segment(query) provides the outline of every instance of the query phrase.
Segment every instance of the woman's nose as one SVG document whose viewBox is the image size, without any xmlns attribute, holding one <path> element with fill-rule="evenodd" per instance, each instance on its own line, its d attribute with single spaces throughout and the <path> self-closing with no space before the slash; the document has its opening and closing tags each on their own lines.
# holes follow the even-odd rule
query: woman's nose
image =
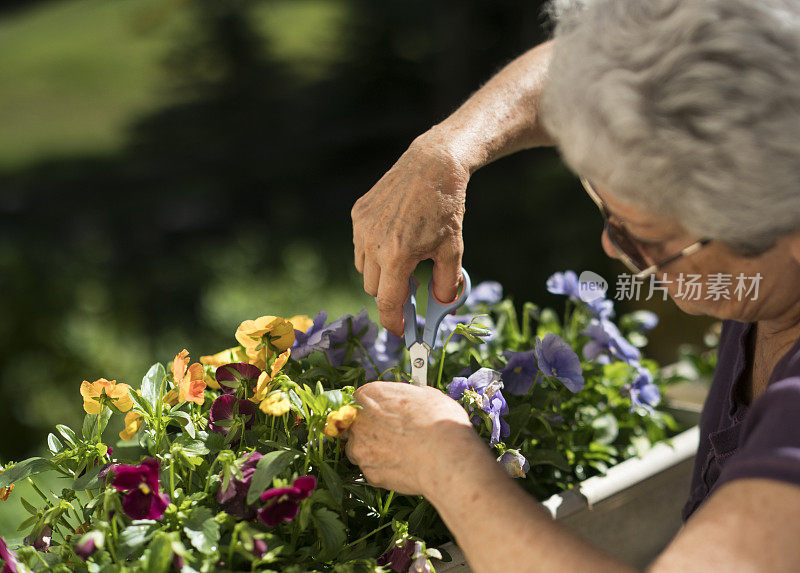
<svg viewBox="0 0 800 573">
<path fill-rule="evenodd" d="M 601 235 L 601 244 L 605 252 L 610 258 L 615 259 L 619 259 L 619 253 L 612 243 L 608 235 L 608 230 L 604 229 Z"/>
</svg>

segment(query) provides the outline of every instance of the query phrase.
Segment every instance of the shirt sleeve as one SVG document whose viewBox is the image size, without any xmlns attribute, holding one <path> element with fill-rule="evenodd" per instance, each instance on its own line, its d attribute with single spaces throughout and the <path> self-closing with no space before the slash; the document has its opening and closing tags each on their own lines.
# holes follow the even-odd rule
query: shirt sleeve
<svg viewBox="0 0 800 573">
<path fill-rule="evenodd" d="M 733 480 L 743 478 L 767 478 L 800 485 L 800 377 L 792 377 L 771 384 L 767 389 L 752 405 L 744 420 L 737 453 L 731 457 L 723 467 L 715 488 Z"/>
</svg>

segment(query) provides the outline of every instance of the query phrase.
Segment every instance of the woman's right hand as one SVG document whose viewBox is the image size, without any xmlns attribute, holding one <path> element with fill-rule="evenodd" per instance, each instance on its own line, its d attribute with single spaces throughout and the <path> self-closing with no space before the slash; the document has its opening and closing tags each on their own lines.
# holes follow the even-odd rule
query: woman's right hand
<svg viewBox="0 0 800 573">
<path fill-rule="evenodd" d="M 430 259 L 434 260 L 433 279 L 433 293 L 442 302 L 454 300 L 461 280 L 461 262 L 463 250 L 462 228 L 469 171 L 446 147 L 433 130 L 417 138 L 386 174 L 364 195 L 356 202 L 352 210 L 355 265 L 364 278 L 365 291 L 376 298 L 381 322 L 391 333 L 402 336 L 403 328 L 402 307 L 408 295 L 408 279 L 420 261 Z"/>
</svg>

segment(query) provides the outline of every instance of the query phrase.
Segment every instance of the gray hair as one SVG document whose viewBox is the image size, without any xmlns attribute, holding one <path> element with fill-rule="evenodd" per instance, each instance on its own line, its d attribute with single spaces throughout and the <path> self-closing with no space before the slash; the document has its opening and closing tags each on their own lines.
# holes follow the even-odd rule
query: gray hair
<svg viewBox="0 0 800 573">
<path fill-rule="evenodd" d="M 691 233 L 723 241 L 744 254 L 756 254 L 770 248 L 780 236 L 800 229 L 800 2 L 793 0 L 564 0 L 551 3 L 550 13 L 558 18 L 553 57 L 541 102 L 543 125 L 554 138 L 564 159 L 574 171 L 603 186 L 622 199 L 652 211 L 674 217 Z"/>
</svg>

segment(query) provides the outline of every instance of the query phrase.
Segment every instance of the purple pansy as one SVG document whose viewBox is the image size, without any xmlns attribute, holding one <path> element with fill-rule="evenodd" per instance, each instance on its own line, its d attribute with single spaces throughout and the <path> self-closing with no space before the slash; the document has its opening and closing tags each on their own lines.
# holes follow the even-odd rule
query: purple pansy
<svg viewBox="0 0 800 573">
<path fill-rule="evenodd" d="M 527 459 L 517 450 L 508 450 L 502 454 L 497 460 L 511 477 L 516 478 L 524 478 L 530 469 L 530 465 Z"/>
<path fill-rule="evenodd" d="M 500 371 L 504 389 L 514 395 L 524 395 L 529 391 L 539 371 L 537 365 L 536 361 L 531 351 L 521 352 L 505 351 L 504 355 L 507 360 L 507 366 Z"/>
<path fill-rule="evenodd" d="M 295 340 L 291 349 L 291 354 L 294 359 L 300 360 L 306 357 L 315 350 L 315 345 L 320 343 L 325 322 L 327 319 L 327 311 L 319 311 L 313 319 L 313 324 L 305 332 L 295 329 Z"/>
<path fill-rule="evenodd" d="M 510 430 L 507 424 L 501 417 L 509 412 L 507 403 L 501 391 L 503 384 L 500 380 L 500 372 L 486 368 L 482 368 L 467 378 L 455 377 L 447 387 L 448 394 L 454 399 L 460 400 L 467 391 L 472 391 L 478 407 L 488 415 L 492 423 L 492 429 L 490 441 L 492 445 L 499 443 L 501 437 L 509 436 Z M 472 424 L 480 425 L 482 419 L 476 414 L 471 417 Z"/>
<path fill-rule="evenodd" d="M 253 384 L 257 381 L 262 371 L 256 366 L 243 362 L 231 363 L 221 366 L 216 369 L 215 376 L 217 382 L 224 393 L 234 393 L 237 388 L 244 382 L 251 382 Z"/>
<path fill-rule="evenodd" d="M 253 546 L 252 552 L 254 556 L 259 559 L 263 557 L 268 551 L 268 547 L 265 541 L 259 538 L 255 538 L 252 540 Z"/>
<path fill-rule="evenodd" d="M 159 479 L 159 462 L 154 458 L 148 458 L 138 465 L 115 464 L 111 469 L 114 476 L 110 484 L 117 489 L 124 492 L 122 500 L 122 507 L 126 514 L 133 519 L 150 519 L 157 520 L 162 517 L 169 503 L 169 497 L 165 494 L 160 492 Z"/>
<path fill-rule="evenodd" d="M 245 458 L 240 459 L 241 465 L 242 479 L 232 478 L 226 488 L 220 487 L 217 494 L 217 500 L 222 510 L 235 517 L 248 521 L 254 518 L 256 514 L 256 510 L 247 505 L 246 500 L 252 478 L 259 460 L 264 456 L 257 452 L 253 452 Z"/>
<path fill-rule="evenodd" d="M 369 352 L 371 358 L 380 371 L 379 374 L 399 364 L 401 354 L 404 347 L 404 340 L 385 330 L 381 330 L 376 340 L 374 345 Z M 378 379 L 372 377 L 374 369 L 370 363 L 367 367 L 367 380 Z"/>
<path fill-rule="evenodd" d="M 431 573 L 432 569 L 426 553 L 423 550 L 423 543 L 420 541 L 416 541 L 414 545 L 414 552 L 412 555 L 412 562 L 408 569 L 409 573 Z"/>
<path fill-rule="evenodd" d="M 571 347 L 557 335 L 553 333 L 547 333 L 543 339 L 537 339 L 534 351 L 539 369 L 544 375 L 554 377 L 560 381 L 573 393 L 580 391 L 584 386 L 584 381 L 580 359 Z"/>
<path fill-rule="evenodd" d="M 212 404 L 209 413 L 209 427 L 212 431 L 224 434 L 229 433 L 230 426 L 222 423 L 234 419 L 234 409 L 237 410 L 236 414 L 241 417 L 245 417 L 245 429 L 251 429 L 255 418 L 256 408 L 255 404 L 248 400 L 244 399 L 239 399 L 231 394 L 221 394 Z"/>
<path fill-rule="evenodd" d="M 645 408 L 648 412 L 652 413 L 654 407 L 660 403 L 661 395 L 659 388 L 653 382 L 652 375 L 648 369 L 640 366 L 638 369 L 638 376 L 630 386 L 629 391 L 632 405 L 631 406 L 632 411 L 638 406 Z"/>
<path fill-rule="evenodd" d="M 362 363 L 369 363 L 367 358 L 364 354 L 359 345 L 351 343 L 351 339 L 358 339 L 360 345 L 369 351 L 375 343 L 378 333 L 377 325 L 370 320 L 365 309 L 355 316 L 345 315 L 320 330 L 314 337 L 314 341 L 308 340 L 314 350 L 319 350 L 325 352 L 331 364 L 335 367 L 341 366 L 348 357 L 348 350 L 352 347 L 352 356 Z"/>
<path fill-rule="evenodd" d="M 79 557 L 85 561 L 89 559 L 97 550 L 103 547 L 105 538 L 103 533 L 99 531 L 91 531 L 82 536 L 74 546 L 74 551 Z"/>
<path fill-rule="evenodd" d="M 290 487 L 276 488 L 271 488 L 262 493 L 260 499 L 267 503 L 257 511 L 258 518 L 269 527 L 274 527 L 284 521 L 292 521 L 299 511 L 299 502 L 310 497 L 316 486 L 316 480 L 314 476 L 307 475 L 296 478 Z"/>
<path fill-rule="evenodd" d="M 401 545 L 393 544 L 392 548 L 386 552 L 377 559 L 377 565 L 387 567 L 397 573 L 402 573 L 407 572 L 412 562 L 412 556 L 414 552 L 414 541 L 408 540 Z"/>
<path fill-rule="evenodd" d="M 585 303 L 587 307 L 595 318 L 604 320 L 612 318 L 614 314 L 614 305 L 612 301 L 604 298 L 599 298 L 594 300 L 586 302 Z"/>
<path fill-rule="evenodd" d="M 464 304 L 468 307 L 473 307 L 479 304 L 493 305 L 502 300 L 503 292 L 503 287 L 499 282 L 493 281 L 483 281 L 474 287 L 471 291 Z"/>
<path fill-rule="evenodd" d="M 32 538 L 30 535 L 25 538 L 25 544 L 33 547 L 38 551 L 44 552 L 49 550 L 53 531 L 50 525 L 45 524 L 36 537 Z"/>
<path fill-rule="evenodd" d="M 595 360 L 599 363 L 606 364 L 610 362 L 610 357 L 632 364 L 638 361 L 641 357 L 640 351 L 627 340 L 620 332 L 616 325 L 612 321 L 592 319 L 589 324 L 581 333 L 592 339 L 584 345 L 582 353 L 586 360 Z"/>
<path fill-rule="evenodd" d="M 548 278 L 546 282 L 546 287 L 549 292 L 553 294 L 568 296 L 571 300 L 575 301 L 579 300 L 579 288 L 578 277 L 574 271 L 568 270 L 569 271 L 555 273 Z"/>
</svg>

